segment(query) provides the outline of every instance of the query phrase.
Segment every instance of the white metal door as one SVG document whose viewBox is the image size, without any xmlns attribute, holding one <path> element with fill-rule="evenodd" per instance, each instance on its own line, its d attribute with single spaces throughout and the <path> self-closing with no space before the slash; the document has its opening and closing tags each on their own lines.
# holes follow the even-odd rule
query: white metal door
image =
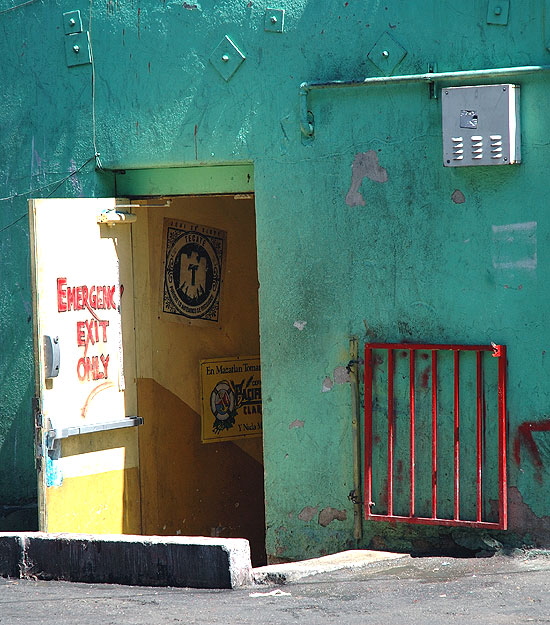
<svg viewBox="0 0 550 625">
<path fill-rule="evenodd" d="M 42 199 L 29 201 L 31 232 L 35 333 L 37 448 L 41 476 L 42 496 L 47 487 L 55 485 L 56 476 L 63 467 L 63 459 L 56 450 L 60 439 L 85 433 L 137 425 L 140 421 L 136 416 L 135 364 L 131 229 L 127 215 L 117 211 L 115 199 L 79 199 Z M 45 499 L 41 496 L 41 529 L 47 529 Z"/>
</svg>

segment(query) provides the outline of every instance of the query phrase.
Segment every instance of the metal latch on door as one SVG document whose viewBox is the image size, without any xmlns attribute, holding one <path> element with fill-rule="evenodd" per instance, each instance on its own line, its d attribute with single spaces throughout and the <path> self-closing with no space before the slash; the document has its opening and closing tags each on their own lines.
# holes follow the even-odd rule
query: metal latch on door
<svg viewBox="0 0 550 625">
<path fill-rule="evenodd" d="M 97 220 L 97 224 L 104 224 L 110 227 L 121 224 L 130 224 L 136 222 L 137 218 L 135 214 L 125 212 L 115 209 L 110 209 L 103 211 L 98 215 Z"/>
<path fill-rule="evenodd" d="M 46 335 L 43 337 L 44 353 L 45 378 L 50 379 L 58 376 L 60 368 L 60 351 L 59 338 Z"/>
</svg>

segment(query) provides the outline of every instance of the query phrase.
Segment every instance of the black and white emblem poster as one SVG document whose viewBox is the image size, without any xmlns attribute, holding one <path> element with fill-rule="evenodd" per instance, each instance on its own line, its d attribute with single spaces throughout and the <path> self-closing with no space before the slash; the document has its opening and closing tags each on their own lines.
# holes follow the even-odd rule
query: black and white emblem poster
<svg viewBox="0 0 550 625">
<path fill-rule="evenodd" d="M 165 219 L 163 231 L 164 253 L 162 284 L 162 313 L 172 319 L 190 323 L 197 322 L 207 322 L 218 323 L 220 319 L 220 299 L 226 235 L 224 231 L 208 226 L 194 224 L 175 219 Z"/>
</svg>

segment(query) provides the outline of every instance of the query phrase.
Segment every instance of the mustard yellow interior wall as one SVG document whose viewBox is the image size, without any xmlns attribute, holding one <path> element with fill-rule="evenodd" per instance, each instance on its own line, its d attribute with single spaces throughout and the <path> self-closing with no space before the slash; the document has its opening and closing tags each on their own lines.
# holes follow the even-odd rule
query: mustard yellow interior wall
<svg viewBox="0 0 550 625">
<path fill-rule="evenodd" d="M 264 550 L 264 511 L 262 445 L 261 437 L 236 442 L 200 443 L 200 393 L 199 360 L 227 356 L 249 356 L 259 354 L 258 289 L 254 204 L 253 199 L 239 200 L 230 196 L 173 198 L 169 207 L 146 207 L 135 210 L 139 218 L 134 226 L 134 265 L 136 308 L 136 342 L 138 357 L 138 406 L 145 423 L 139 428 L 142 514 L 143 532 L 149 534 L 214 535 L 249 538 L 256 559 Z M 163 220 L 168 217 L 220 229 L 227 232 L 225 263 L 221 293 L 220 323 L 201 326 L 167 320 L 159 313 L 162 286 Z"/>
</svg>

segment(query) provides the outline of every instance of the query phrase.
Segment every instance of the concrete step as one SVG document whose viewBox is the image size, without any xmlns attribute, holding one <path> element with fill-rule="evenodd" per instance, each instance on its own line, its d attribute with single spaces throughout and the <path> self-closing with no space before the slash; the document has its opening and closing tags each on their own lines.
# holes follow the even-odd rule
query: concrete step
<svg viewBox="0 0 550 625">
<path fill-rule="evenodd" d="M 104 583 L 145 586 L 165 586 L 203 588 L 236 588 L 252 584 L 252 573 L 249 542 L 244 539 L 231 539 L 200 537 L 166 536 L 104 535 L 28 532 L 30 533 L 0 533 L 0 576 L 26 579 L 63 580 L 75 582 Z"/>
<path fill-rule="evenodd" d="M 281 564 L 264 566 L 253 569 L 253 579 L 255 584 L 283 584 L 293 582 L 308 576 L 335 571 L 357 569 L 370 565 L 376 562 L 392 560 L 409 557 L 408 553 L 404 554 L 380 551 L 364 550 L 351 550 L 313 559 Z"/>
</svg>

